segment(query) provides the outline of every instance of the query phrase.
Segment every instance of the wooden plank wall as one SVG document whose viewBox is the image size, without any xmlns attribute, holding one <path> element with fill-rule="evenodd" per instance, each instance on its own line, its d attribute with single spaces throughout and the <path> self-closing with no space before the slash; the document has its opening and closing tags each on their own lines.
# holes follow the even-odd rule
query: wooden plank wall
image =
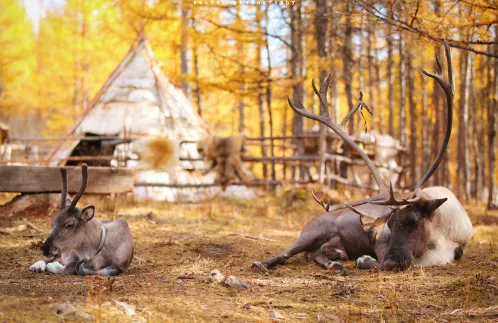
<svg viewBox="0 0 498 323">
<path fill-rule="evenodd" d="M 62 183 L 59 168 L 55 167 L 35 166 L 28 166 L 0 165 L 0 192 L 39 193 L 54 193 L 61 192 Z M 100 194 L 121 193 L 133 191 L 134 186 L 134 178 L 132 170 L 123 168 L 113 169 L 106 167 L 89 167 L 88 172 L 88 183 L 85 193 Z M 68 187 L 69 193 L 77 193 L 81 184 L 81 167 L 67 167 L 68 179 Z"/>
</svg>

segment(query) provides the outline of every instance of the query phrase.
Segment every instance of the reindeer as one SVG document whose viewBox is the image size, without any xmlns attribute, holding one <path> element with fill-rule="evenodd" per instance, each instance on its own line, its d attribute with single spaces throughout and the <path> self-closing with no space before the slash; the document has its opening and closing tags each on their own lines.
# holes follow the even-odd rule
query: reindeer
<svg viewBox="0 0 498 323">
<path fill-rule="evenodd" d="M 62 188 L 60 211 L 52 223 L 52 231 L 41 247 L 45 256 L 52 256 L 51 260 L 40 260 L 28 268 L 32 272 L 47 272 L 61 274 L 96 275 L 109 276 L 118 275 L 126 271 L 132 261 L 134 248 L 132 239 L 128 224 L 125 219 L 119 219 L 112 222 L 104 223 L 94 218 L 95 209 L 93 205 L 80 209 L 76 207 L 86 188 L 88 177 L 88 165 L 82 164 L 82 179 L 81 188 L 72 202 L 67 195 L 67 172 L 65 168 L 61 168 Z M 63 264 L 54 260 L 60 256 Z"/>
<path fill-rule="evenodd" d="M 447 264 L 462 256 L 464 247 L 472 236 L 472 224 L 465 210 L 451 191 L 443 187 L 433 187 L 421 189 L 440 164 L 450 139 L 453 111 L 454 85 L 451 55 L 448 43 L 444 42 L 448 73 L 448 82 L 444 77 L 439 59 L 436 55 L 439 71 L 434 74 L 421 69 L 424 74 L 438 82 L 446 94 L 447 118 L 446 130 L 443 142 L 433 163 L 412 192 L 395 194 L 391 184 L 389 190 L 384 184 L 373 163 L 345 132 L 344 127 L 352 113 L 348 114 L 340 125 L 334 124 L 327 115 L 319 116 L 308 112 L 301 103 L 298 107 L 288 100 L 291 107 L 295 112 L 307 118 L 321 122 L 335 132 L 361 156 L 370 170 L 380 190 L 378 195 L 348 204 L 331 205 L 320 200 L 313 193 L 313 197 L 327 212 L 311 221 L 303 230 L 299 238 L 284 252 L 264 262 L 254 262 L 253 267 L 270 268 L 284 263 L 291 257 L 302 252 L 307 252 L 308 258 L 327 268 L 342 268 L 342 264 L 335 260 L 356 259 L 356 266 L 360 269 L 404 270 L 412 266 L 431 266 Z M 330 79 L 325 80 L 325 89 L 318 90 L 312 81 L 313 88 L 322 105 L 327 107 L 326 94 Z M 360 102 L 357 109 L 365 103 Z"/>
</svg>

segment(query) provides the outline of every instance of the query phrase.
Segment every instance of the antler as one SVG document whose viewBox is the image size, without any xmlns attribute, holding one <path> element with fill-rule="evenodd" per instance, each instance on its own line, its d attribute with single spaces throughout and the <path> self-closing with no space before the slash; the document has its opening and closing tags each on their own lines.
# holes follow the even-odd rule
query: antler
<svg viewBox="0 0 498 323">
<path fill-rule="evenodd" d="M 343 209 L 349 206 L 356 206 L 371 202 L 380 200 L 388 197 L 388 189 L 384 184 L 375 166 L 368 156 L 363 151 L 349 136 L 344 130 L 344 126 L 354 113 L 356 111 L 360 108 L 365 108 L 369 113 L 373 113 L 362 100 L 362 94 L 360 91 L 359 104 L 354 109 L 349 112 L 343 120 L 340 125 L 333 123 L 329 116 L 325 114 L 319 116 L 315 114 L 308 112 L 301 102 L 299 102 L 300 107 L 296 107 L 288 97 L 288 101 L 291 108 L 297 113 L 305 117 L 319 122 L 331 129 L 345 142 L 360 155 L 361 158 L 365 161 L 379 188 L 380 192 L 378 195 L 348 204 L 341 204 L 331 207 L 330 203 L 326 203 L 318 199 L 312 191 L 313 197 L 327 212 Z M 312 86 L 315 93 L 319 98 L 321 105 L 328 106 L 326 97 L 327 89 L 330 83 L 330 75 L 324 80 L 325 90 L 318 90 L 313 79 L 312 82 Z"/>
<path fill-rule="evenodd" d="M 444 43 L 447 66 L 447 70 L 448 80 L 445 80 L 439 58 L 436 51 L 436 60 L 439 71 L 432 73 L 428 72 L 421 67 L 422 73 L 437 81 L 446 94 L 447 112 L 447 121 L 445 134 L 443 142 L 433 163 L 417 185 L 413 194 L 416 196 L 421 188 L 425 183 L 433 174 L 441 162 L 448 145 L 452 130 L 453 106 L 453 102 L 455 91 L 455 86 L 452 63 L 452 58 L 450 48 L 448 43 L 445 39 Z"/>
<path fill-rule="evenodd" d="M 60 208 L 61 210 L 65 208 L 66 207 L 67 189 L 67 172 L 66 168 L 62 167 L 60 169 L 62 184 L 61 199 Z"/>
<path fill-rule="evenodd" d="M 425 183 L 433 174 L 441 162 L 447 147 L 451 134 L 451 129 L 453 113 L 453 103 L 455 88 L 453 73 L 452 60 L 450 48 L 446 40 L 444 41 L 445 53 L 447 61 L 448 74 L 448 81 L 444 78 L 440 61 L 436 52 L 436 60 L 439 71 L 435 73 L 428 72 L 422 68 L 421 69 L 424 74 L 436 80 L 442 88 L 446 94 L 447 112 L 447 121 L 445 135 L 443 142 L 434 161 L 429 169 L 418 183 L 413 193 L 413 198 L 399 201 L 394 198 L 394 194 L 391 185 L 390 192 L 390 196 L 389 200 L 372 202 L 372 204 L 387 205 L 402 205 L 407 206 L 419 200 L 418 193 L 421 188 Z M 375 236 L 378 240 L 386 222 L 393 213 L 401 208 L 390 208 L 393 210 L 376 219 L 366 212 L 358 210 L 353 207 L 348 207 L 354 212 L 360 215 L 360 219 L 363 231 L 368 232 L 376 231 Z"/>
<path fill-rule="evenodd" d="M 360 108 L 366 108 L 368 112 L 372 114 L 371 110 L 368 107 L 362 100 L 362 94 L 360 91 L 359 104 L 354 109 L 349 112 L 343 120 L 340 125 L 334 124 L 330 118 L 326 114 L 318 116 L 307 111 L 300 101 L 297 108 L 288 97 L 289 104 L 294 111 L 302 116 L 319 122 L 331 129 L 346 143 L 359 154 L 361 158 L 365 161 L 377 184 L 380 191 L 378 195 L 348 204 L 341 204 L 331 207 L 330 202 L 326 203 L 318 199 L 312 191 L 313 199 L 318 203 L 328 212 L 369 203 L 381 205 L 393 205 L 400 206 L 412 204 L 418 200 L 417 194 L 423 185 L 433 174 L 439 165 L 445 153 L 451 134 L 451 129 L 453 110 L 452 112 L 455 84 L 454 83 L 451 53 L 448 43 L 444 40 L 445 51 L 448 68 L 448 78 L 451 83 L 445 80 L 442 72 L 442 68 L 439 58 L 436 53 L 436 60 L 440 71 L 435 73 L 430 73 L 422 69 L 424 74 L 436 80 L 446 93 L 448 116 L 445 136 L 443 142 L 433 163 L 427 172 L 419 182 L 413 192 L 412 198 L 399 200 L 395 198 L 392 183 L 390 183 L 389 191 L 382 181 L 374 165 L 370 159 L 354 142 L 344 130 L 344 126 L 354 113 Z M 319 97 L 321 105 L 327 106 L 326 91 L 330 83 L 329 76 L 325 79 L 325 90 L 318 90 L 313 79 L 312 84 L 315 94 Z"/>
<path fill-rule="evenodd" d="M 79 200 L 82 196 L 86 188 L 87 183 L 88 179 L 88 167 L 86 163 L 82 164 L 82 181 L 80 189 L 76 196 L 72 202 L 70 206 L 71 209 L 75 208 Z"/>
</svg>

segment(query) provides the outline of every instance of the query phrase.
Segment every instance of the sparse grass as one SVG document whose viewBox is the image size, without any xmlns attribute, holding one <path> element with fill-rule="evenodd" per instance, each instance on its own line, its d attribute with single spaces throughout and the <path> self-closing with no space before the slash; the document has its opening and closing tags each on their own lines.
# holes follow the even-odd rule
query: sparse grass
<svg viewBox="0 0 498 323">
<path fill-rule="evenodd" d="M 487 322 L 498 319 L 498 213 L 486 213 L 483 207 L 468 207 L 474 226 L 474 237 L 465 250 L 461 261 L 445 266 L 430 268 L 413 268 L 401 273 L 372 272 L 356 270 L 351 262 L 346 264 L 348 274 L 343 276 L 324 270 L 300 255 L 290 259 L 286 265 L 266 273 L 250 269 L 252 261 L 266 259 L 285 249 L 298 235 L 303 226 L 321 211 L 311 199 L 286 205 L 281 199 L 262 197 L 253 201 L 235 201 L 217 200 L 199 205 L 158 203 L 122 204 L 116 214 L 101 212 L 97 203 L 97 218 L 108 220 L 124 216 L 131 226 L 135 244 L 135 258 L 127 274 L 112 278 L 64 276 L 28 272 L 29 265 L 42 258 L 39 249 L 41 238 L 24 238 L 0 234 L 0 321 L 78 321 L 78 317 L 58 316 L 55 310 L 56 304 L 69 302 L 99 322 L 138 321 L 145 319 L 152 322 L 220 322 L 269 322 L 276 320 L 311 322 L 404 322 L 415 321 L 438 322 Z M 214 267 L 226 276 L 232 274 L 250 284 L 250 290 L 235 291 L 216 284 L 209 284 L 203 281 Z M 26 214 L 25 219 L 48 231 L 51 218 L 36 218 Z M 0 227 L 13 227 L 23 222 L 22 218 L 8 218 L 0 214 Z M 136 307 L 136 315 L 129 317 L 113 300 L 123 301 Z"/>
</svg>

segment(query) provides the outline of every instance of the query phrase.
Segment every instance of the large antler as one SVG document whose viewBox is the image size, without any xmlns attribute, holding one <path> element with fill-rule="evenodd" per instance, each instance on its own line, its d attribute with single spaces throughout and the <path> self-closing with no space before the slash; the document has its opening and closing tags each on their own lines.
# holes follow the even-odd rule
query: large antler
<svg viewBox="0 0 498 323">
<path fill-rule="evenodd" d="M 76 196 L 72 202 L 70 206 L 71 209 L 75 208 L 79 200 L 82 196 L 86 188 L 87 183 L 88 179 L 88 167 L 86 163 L 82 164 L 82 180 L 80 189 Z"/>
<path fill-rule="evenodd" d="M 368 107 L 362 100 L 362 94 L 360 91 L 359 104 L 354 109 L 349 112 L 339 125 L 333 123 L 329 116 L 326 114 L 318 115 L 308 112 L 301 102 L 299 102 L 299 107 L 296 107 L 288 97 L 289 104 L 294 111 L 302 116 L 319 122 L 331 129 L 345 142 L 360 155 L 361 158 L 365 161 L 379 188 L 380 192 L 378 195 L 362 200 L 354 202 L 350 204 L 341 204 L 332 206 L 328 203 L 319 200 L 313 193 L 313 197 L 325 210 L 329 212 L 345 208 L 349 206 L 355 206 L 384 199 L 389 197 L 389 193 L 387 188 L 384 184 L 375 166 L 368 156 L 363 151 L 349 136 L 344 129 L 346 123 L 359 108 L 366 108 L 371 114 L 371 111 Z M 312 86 L 315 93 L 319 98 L 321 105 L 328 107 L 326 95 L 327 95 L 327 89 L 330 83 L 330 74 L 324 81 L 325 88 L 318 90 L 313 79 L 312 82 Z"/>
<path fill-rule="evenodd" d="M 447 66 L 447 70 L 448 80 L 445 80 L 439 58 L 436 51 L 436 60 L 439 70 L 434 73 L 427 72 L 426 70 L 421 67 L 422 72 L 429 77 L 436 80 L 444 91 L 446 95 L 447 111 L 447 121 L 445 134 L 443 142 L 433 163 L 429 169 L 416 186 L 414 193 L 416 195 L 420 189 L 433 174 L 442 160 L 451 136 L 453 112 L 453 103 L 455 91 L 455 86 L 452 63 L 452 58 L 450 48 L 448 43 L 445 39 L 444 43 Z"/>
<path fill-rule="evenodd" d="M 395 198 L 391 182 L 389 191 L 382 181 L 374 165 L 370 159 L 353 141 L 344 130 L 344 126 L 356 110 L 365 107 L 371 113 L 367 106 L 362 101 L 361 91 L 359 98 L 360 102 L 356 108 L 350 111 L 339 125 L 334 124 L 330 118 L 326 115 L 316 115 L 307 111 L 300 101 L 298 108 L 288 99 L 289 104 L 294 111 L 302 116 L 319 122 L 331 129 L 353 149 L 355 150 L 366 163 L 376 182 L 380 191 L 378 195 L 348 204 L 331 205 L 320 200 L 313 194 L 313 198 L 327 211 L 334 211 L 348 207 L 354 209 L 354 207 L 368 203 L 383 205 L 390 205 L 397 206 L 410 205 L 418 200 L 417 194 L 422 186 L 432 175 L 439 165 L 443 157 L 447 147 L 451 133 L 453 99 L 454 95 L 454 85 L 451 52 L 448 44 L 445 40 L 444 44 L 447 61 L 449 82 L 445 80 L 442 72 L 442 68 L 437 54 L 436 59 L 440 72 L 430 73 L 422 69 L 424 74 L 438 81 L 446 94 L 448 115 L 446 131 L 444 139 L 437 156 L 427 172 L 419 182 L 416 187 L 411 198 L 399 200 Z M 325 90 L 317 89 L 313 79 L 312 84 L 314 92 L 320 99 L 321 105 L 328 106 L 326 96 L 328 86 L 330 82 L 329 77 L 325 81 Z"/>
<path fill-rule="evenodd" d="M 60 205 L 60 209 L 62 210 L 66 207 L 67 191 L 67 172 L 66 168 L 62 167 L 64 168 L 60 168 L 61 177 L 62 183 L 61 200 Z"/>
</svg>

